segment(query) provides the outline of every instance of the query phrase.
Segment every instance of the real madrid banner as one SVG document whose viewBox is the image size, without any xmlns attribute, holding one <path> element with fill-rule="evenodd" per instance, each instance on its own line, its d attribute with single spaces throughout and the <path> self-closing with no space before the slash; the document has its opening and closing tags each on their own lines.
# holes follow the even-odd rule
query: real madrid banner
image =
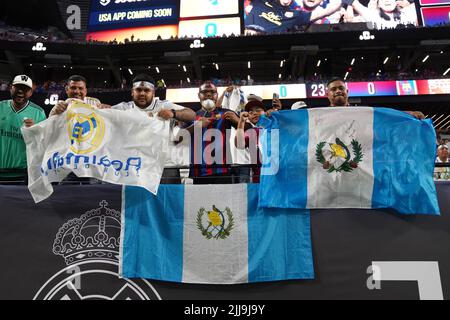
<svg viewBox="0 0 450 320">
<path fill-rule="evenodd" d="M 266 207 L 297 208 L 391 208 L 406 214 L 439 214 L 439 210 L 433 177 L 436 135 L 431 120 L 418 120 L 406 113 L 386 108 L 351 107 L 341 108 L 318 108 L 306 110 L 284 111 L 273 113 L 271 117 L 263 118 L 260 122 L 269 130 L 279 130 L 279 159 L 272 159 L 279 171 L 272 175 L 269 167 L 263 167 L 262 171 L 260 195 L 260 205 Z M 267 140 L 263 137 L 263 145 Z"/>
<path fill-rule="evenodd" d="M 296 279 L 314 279 L 311 242 L 309 210 L 258 209 L 258 184 L 236 184 L 232 185 L 161 185 L 157 197 L 140 188 L 134 187 L 124 187 L 122 207 L 122 230 L 120 250 L 120 274 L 125 278 L 143 278 L 188 283 L 219 284 L 228 284 Z"/>
<path fill-rule="evenodd" d="M 27 155 L 29 182 L 29 189 L 35 202 L 40 202 L 50 196 L 53 191 L 51 182 L 58 182 L 64 179 L 70 172 L 74 172 L 78 177 L 91 177 L 107 182 L 117 184 L 140 186 L 156 194 L 164 167 L 169 136 L 169 123 L 155 118 L 143 117 L 141 112 L 134 110 L 123 111 L 117 110 L 100 110 L 75 99 L 69 106 L 66 112 L 59 116 L 54 116 L 30 128 L 23 128 L 22 130 L 27 149 Z"/>
</svg>

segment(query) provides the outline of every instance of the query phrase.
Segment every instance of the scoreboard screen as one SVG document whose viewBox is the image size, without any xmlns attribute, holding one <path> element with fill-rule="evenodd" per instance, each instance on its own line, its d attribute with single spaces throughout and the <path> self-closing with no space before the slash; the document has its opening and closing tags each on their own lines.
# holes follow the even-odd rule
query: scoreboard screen
<svg viewBox="0 0 450 320">
<path fill-rule="evenodd" d="M 179 37 L 185 37 L 183 36 L 194 37 L 214 37 L 219 35 L 228 34 L 233 34 L 237 35 L 240 34 L 240 20 L 237 16 L 233 18 L 222 18 L 218 23 L 217 19 L 203 19 L 180 21 L 179 26 Z"/>
<path fill-rule="evenodd" d="M 390 96 L 419 95 L 450 94 L 450 79 L 430 79 L 428 80 L 408 80 L 386 81 L 360 82 L 350 82 L 346 83 L 350 97 Z M 307 98 L 323 98 L 327 96 L 327 88 L 325 83 L 311 83 L 306 85 Z"/>
<path fill-rule="evenodd" d="M 423 6 L 434 5 L 439 5 L 450 4 L 450 1 L 448 0 L 420 0 L 420 4 Z"/>
<path fill-rule="evenodd" d="M 448 6 L 430 7 L 422 7 L 421 9 L 421 13 L 424 26 L 430 27 L 440 25 L 446 24 L 450 24 L 450 5 L 446 5 Z"/>
<path fill-rule="evenodd" d="M 325 25 L 336 24 L 366 23 L 372 29 L 390 29 L 395 28 L 400 25 L 419 26 L 418 14 L 418 7 L 414 1 L 405 1 L 401 4 L 395 0 L 372 1 L 370 0 L 358 0 L 358 7 L 353 7 L 350 15 L 346 5 L 343 5 L 340 0 L 316 0 L 312 1 L 302 0 L 281 1 L 277 0 L 243 0 L 244 6 L 245 34 L 275 34 L 287 32 L 308 30 L 310 24 L 321 24 Z M 432 0 L 421 0 L 424 1 L 434 1 Z"/>
<path fill-rule="evenodd" d="M 172 37 L 214 37 L 218 35 L 241 34 L 241 19 L 239 13 L 240 0 L 92 0 L 88 26 L 87 40 L 114 41 L 122 42 L 126 39 L 135 41 L 156 40 L 157 38 L 168 39 Z"/>
<path fill-rule="evenodd" d="M 423 95 L 450 94 L 450 79 L 429 79 L 427 80 L 409 80 L 387 81 L 361 82 L 346 82 L 350 97 L 390 96 Z M 310 83 L 306 84 L 288 84 L 268 85 L 246 86 L 241 87 L 245 95 L 251 94 L 255 94 L 266 100 L 272 99 L 274 93 L 278 93 L 281 99 L 288 99 L 292 100 L 310 98 L 325 98 L 327 95 L 327 90 L 326 83 Z M 180 89 L 167 89 L 167 99 L 176 103 L 185 103 L 198 102 L 198 88 L 182 88 Z M 225 87 L 218 87 L 219 94 L 226 89 Z"/>
<path fill-rule="evenodd" d="M 131 2 L 112 0 L 93 0 L 89 20 L 89 31 L 100 31 L 133 27 L 159 25 L 169 25 L 177 23 L 179 14 L 178 9 L 178 0 L 154 0 L 150 1 L 144 0 L 137 2 Z"/>
<path fill-rule="evenodd" d="M 346 6 L 339 0 L 293 0 L 289 1 L 273 0 L 92 0 L 88 24 L 87 40 L 109 41 L 116 40 L 122 43 L 125 39 L 142 41 L 180 37 L 210 37 L 246 34 L 277 34 L 287 32 L 301 32 L 312 23 L 326 25 L 343 23 L 348 24 L 365 22 L 369 28 L 382 29 L 391 29 L 400 25 L 417 26 L 436 26 L 450 23 L 450 0 L 414 0 L 404 1 L 388 0 L 378 1 L 383 4 L 374 9 L 371 0 L 359 0 L 361 6 L 359 10 L 354 10 L 350 16 L 344 15 Z M 321 19 L 311 20 L 311 12 L 318 13 Z"/>
<path fill-rule="evenodd" d="M 274 93 L 277 93 L 281 99 L 302 99 L 306 97 L 306 89 L 305 84 L 282 84 L 278 85 L 267 85 L 245 86 L 240 87 L 246 97 L 248 94 L 254 94 L 259 96 L 266 100 L 272 99 Z M 198 94 L 198 88 L 182 88 L 180 89 L 167 89 L 166 98 L 170 101 L 176 103 L 191 103 L 199 101 Z M 224 91 L 227 87 L 217 87 L 219 93 Z"/>
<path fill-rule="evenodd" d="M 186 1 L 181 1 L 180 12 L 180 18 L 203 17 L 209 16 L 230 15 L 235 15 L 239 14 L 239 1 L 227 0 L 218 1 L 214 0 L 190 0 Z"/>
</svg>

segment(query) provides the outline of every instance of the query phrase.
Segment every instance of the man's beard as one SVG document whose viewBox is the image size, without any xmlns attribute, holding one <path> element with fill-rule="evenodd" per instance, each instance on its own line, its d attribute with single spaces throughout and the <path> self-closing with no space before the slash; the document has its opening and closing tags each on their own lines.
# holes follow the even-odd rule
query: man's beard
<svg viewBox="0 0 450 320">
<path fill-rule="evenodd" d="M 146 102 L 141 102 L 138 100 L 139 101 L 134 101 L 135 105 L 139 107 L 140 109 L 144 109 L 148 108 L 151 104 L 152 100 L 151 102 L 145 101 Z"/>
<path fill-rule="evenodd" d="M 339 96 L 334 99 L 334 105 L 337 106 L 347 106 L 347 99 L 344 98 L 346 97 L 340 96 Z"/>
<path fill-rule="evenodd" d="M 23 104 L 26 103 L 28 99 L 27 99 L 25 95 L 21 96 L 23 97 L 17 97 L 20 95 L 17 93 L 13 93 L 11 97 L 14 102 L 17 103 Z M 19 100 L 21 101 L 18 101 Z"/>
</svg>

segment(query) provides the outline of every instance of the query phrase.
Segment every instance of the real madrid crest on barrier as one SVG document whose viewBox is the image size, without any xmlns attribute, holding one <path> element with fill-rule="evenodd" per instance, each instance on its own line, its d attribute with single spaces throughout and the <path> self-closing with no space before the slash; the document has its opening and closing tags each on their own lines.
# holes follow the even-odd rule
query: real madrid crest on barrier
<svg viewBox="0 0 450 320">
<path fill-rule="evenodd" d="M 344 171 L 345 172 L 350 172 L 357 168 L 358 168 L 358 164 L 362 161 L 364 155 L 362 152 L 362 148 L 360 143 L 354 139 L 351 142 L 353 158 L 350 152 L 349 147 L 342 142 L 339 138 L 336 138 L 334 143 L 321 142 L 317 144 L 316 149 L 316 158 L 318 162 L 322 164 L 323 169 L 327 170 L 330 174 L 335 171 L 338 172 Z"/>
<path fill-rule="evenodd" d="M 207 239 L 225 239 L 230 236 L 230 234 L 234 227 L 234 222 L 233 215 L 229 207 L 225 207 L 225 214 L 214 205 L 213 205 L 211 211 L 208 211 L 204 208 L 200 208 L 198 212 L 197 219 L 197 228 L 201 231 L 203 236 Z"/>
<path fill-rule="evenodd" d="M 120 212 L 107 207 L 108 203 L 101 200 L 99 208 L 91 210 L 80 216 L 65 223 L 59 230 L 53 244 L 53 253 L 64 258 L 67 267 L 57 273 L 44 284 L 35 296 L 33 300 L 161 300 L 160 295 L 148 281 L 141 279 L 120 279 L 118 273 L 121 224 L 121 216 Z"/>
</svg>

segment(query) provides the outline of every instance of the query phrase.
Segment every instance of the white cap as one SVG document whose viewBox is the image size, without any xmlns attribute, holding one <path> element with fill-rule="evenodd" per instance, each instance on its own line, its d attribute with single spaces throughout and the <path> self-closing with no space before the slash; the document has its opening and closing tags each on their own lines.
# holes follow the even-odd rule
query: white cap
<svg viewBox="0 0 450 320">
<path fill-rule="evenodd" d="M 247 100 L 256 100 L 261 102 L 263 101 L 263 97 L 262 99 L 261 97 L 254 94 L 250 94 L 247 96 Z"/>
<path fill-rule="evenodd" d="M 291 106 L 291 110 L 295 110 L 303 108 L 306 108 L 307 107 L 306 103 L 302 101 L 299 101 L 295 103 Z"/>
<path fill-rule="evenodd" d="M 446 144 L 442 144 L 438 146 L 438 150 L 443 149 L 444 149 L 444 148 L 448 150 L 449 148 Z"/>
<path fill-rule="evenodd" d="M 16 85 L 21 84 L 29 87 L 30 88 L 34 87 L 33 86 L 33 83 L 31 79 L 31 78 L 26 75 L 17 75 L 14 79 L 12 83 L 12 85 Z"/>
</svg>

